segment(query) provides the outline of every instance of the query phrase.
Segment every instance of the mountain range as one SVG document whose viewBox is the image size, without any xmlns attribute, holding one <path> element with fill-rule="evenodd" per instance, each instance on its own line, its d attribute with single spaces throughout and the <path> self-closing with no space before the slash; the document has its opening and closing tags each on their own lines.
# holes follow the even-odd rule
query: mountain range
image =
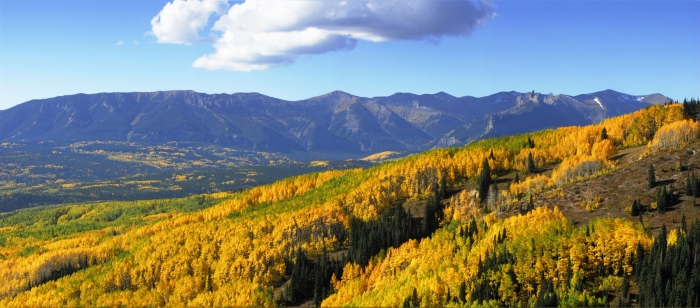
<svg viewBox="0 0 700 308">
<path fill-rule="evenodd" d="M 207 94 L 190 91 L 164 91 L 154 92 L 79 94 L 29 101 L 0 112 L 0 141 L 40 141 L 69 142 L 89 140 L 108 140 L 144 143 L 187 142 L 223 145 L 241 149 L 278 152 L 327 152 L 360 154 L 387 151 L 417 151 L 431 148 L 458 145 L 482 138 L 528 132 L 548 128 L 596 123 L 606 118 L 631 112 L 653 104 L 660 104 L 670 100 L 666 96 L 655 94 L 639 96 L 607 90 L 579 95 L 503 92 L 483 97 L 456 97 L 443 92 L 422 95 L 399 93 L 384 97 L 365 98 L 338 91 L 300 101 L 287 101 L 255 93 Z"/>
</svg>

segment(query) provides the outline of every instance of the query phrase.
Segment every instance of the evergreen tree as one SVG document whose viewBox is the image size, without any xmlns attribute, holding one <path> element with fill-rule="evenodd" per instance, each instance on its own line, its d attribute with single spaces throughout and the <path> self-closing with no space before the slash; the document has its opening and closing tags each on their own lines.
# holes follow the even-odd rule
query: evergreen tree
<svg viewBox="0 0 700 308">
<path fill-rule="evenodd" d="M 556 307 L 558 304 L 558 299 L 551 280 L 550 279 L 546 279 L 541 287 L 536 300 L 535 307 Z"/>
<path fill-rule="evenodd" d="M 465 281 L 462 281 L 459 287 L 458 296 L 458 300 L 462 303 L 466 302 L 466 285 Z"/>
<path fill-rule="evenodd" d="M 535 170 L 535 165 L 532 153 L 530 153 L 528 154 L 527 163 L 527 172 L 529 173 L 533 173 Z"/>
<path fill-rule="evenodd" d="M 634 216 L 638 216 L 640 213 L 640 205 L 639 205 L 637 200 L 635 199 L 633 202 L 631 209 L 631 215 Z"/>
<path fill-rule="evenodd" d="M 515 172 L 514 183 L 519 183 L 520 181 L 518 172 L 517 171 Z"/>
<path fill-rule="evenodd" d="M 657 188 L 656 193 L 657 211 L 661 213 L 665 212 L 666 209 L 670 202 L 669 201 L 669 195 L 665 186 L 664 186 L 660 188 Z"/>
<path fill-rule="evenodd" d="M 648 168 L 648 173 L 647 178 L 648 184 L 648 188 L 652 188 L 655 186 L 656 180 L 656 176 L 653 164 L 650 164 Z"/>
<path fill-rule="evenodd" d="M 417 291 L 414 287 L 411 297 L 411 306 L 414 307 L 420 307 L 421 302 L 420 304 L 419 298 L 417 292 Z"/>
<path fill-rule="evenodd" d="M 605 127 L 604 127 L 601 132 L 601 140 L 605 140 L 608 139 L 607 131 Z"/>
<path fill-rule="evenodd" d="M 685 214 L 682 215 L 681 226 L 681 230 L 685 232 L 687 232 L 686 218 Z"/>
<path fill-rule="evenodd" d="M 526 146 L 529 148 L 534 148 L 535 146 L 534 141 L 528 136 L 527 142 Z"/>
<path fill-rule="evenodd" d="M 668 245 L 666 229 L 664 223 L 647 256 L 640 244 L 638 244 L 634 272 L 639 290 L 637 300 L 638 306 L 672 306 L 676 307 L 689 306 L 697 306 L 700 299 L 699 295 L 700 285 L 700 261 L 697 257 L 700 249 L 700 222 L 696 219 L 687 232 L 679 232 L 674 245 Z"/>
<path fill-rule="evenodd" d="M 687 178 L 685 182 L 685 192 L 684 190 L 685 195 L 689 196 L 693 195 L 693 189 L 691 180 L 690 173 L 687 173 Z"/>
<path fill-rule="evenodd" d="M 623 298 L 627 299 L 629 294 L 630 286 L 629 276 L 625 273 L 623 271 L 623 281 L 621 287 L 622 298 Z"/>
<path fill-rule="evenodd" d="M 484 159 L 482 163 L 482 171 L 477 180 L 478 191 L 481 202 L 486 202 L 489 189 L 491 182 L 490 166 L 487 159 Z"/>
</svg>

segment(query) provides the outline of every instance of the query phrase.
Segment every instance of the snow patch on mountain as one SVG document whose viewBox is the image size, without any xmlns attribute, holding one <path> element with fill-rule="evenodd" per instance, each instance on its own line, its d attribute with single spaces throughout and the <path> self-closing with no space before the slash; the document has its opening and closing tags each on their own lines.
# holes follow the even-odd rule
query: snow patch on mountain
<svg viewBox="0 0 700 308">
<path fill-rule="evenodd" d="M 595 96 L 594 101 L 600 105 L 601 109 L 605 109 L 604 108 L 602 104 L 598 98 L 596 97 Z"/>
</svg>

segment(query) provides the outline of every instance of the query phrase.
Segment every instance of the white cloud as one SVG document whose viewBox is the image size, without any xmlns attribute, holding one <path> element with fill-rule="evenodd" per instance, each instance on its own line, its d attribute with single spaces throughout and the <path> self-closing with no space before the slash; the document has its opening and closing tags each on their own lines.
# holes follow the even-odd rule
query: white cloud
<svg viewBox="0 0 700 308">
<path fill-rule="evenodd" d="M 124 44 L 124 41 L 123 40 L 119 40 L 116 44 L 116 46 L 120 46 Z"/>
<path fill-rule="evenodd" d="M 222 69 L 243 71 L 262 70 L 278 65 L 294 63 L 300 55 L 317 54 L 340 50 L 349 50 L 354 48 L 358 40 L 377 42 L 396 40 L 420 40 L 437 41 L 446 36 L 460 36 L 469 34 L 493 17 L 494 4 L 489 0 L 272 0 L 250 0 L 233 6 L 226 12 L 219 11 L 219 7 L 206 0 L 174 0 L 172 4 L 168 3 L 152 22 L 154 33 L 160 42 L 187 44 L 201 39 L 198 34 L 213 14 L 219 18 L 212 27 L 218 38 L 214 44 L 215 53 L 199 57 L 192 66 L 209 69 Z"/>
<path fill-rule="evenodd" d="M 151 32 L 157 39 L 157 43 L 190 44 L 196 41 L 206 40 L 200 37 L 199 32 L 204 29 L 208 22 L 211 15 L 224 13 L 229 6 L 225 0 L 174 0 L 170 2 L 151 20 Z"/>
<path fill-rule="evenodd" d="M 135 40 L 133 40 L 133 45 L 139 45 L 140 44 L 139 41 Z"/>
</svg>

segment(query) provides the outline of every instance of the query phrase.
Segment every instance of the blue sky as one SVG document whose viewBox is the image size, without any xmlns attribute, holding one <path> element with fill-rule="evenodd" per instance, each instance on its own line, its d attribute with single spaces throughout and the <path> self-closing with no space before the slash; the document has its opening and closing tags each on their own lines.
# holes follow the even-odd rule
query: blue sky
<svg viewBox="0 0 700 308">
<path fill-rule="evenodd" d="M 1 0 L 0 9 L 0 110 L 33 99 L 80 93 L 174 90 L 192 90 L 208 93 L 257 92 L 284 99 L 297 100 L 339 90 L 362 96 L 386 96 L 396 92 L 431 93 L 442 91 L 458 96 L 482 96 L 501 91 L 530 91 L 577 94 L 609 89 L 637 95 L 657 92 L 676 98 L 700 96 L 700 1 L 543 1 L 493 0 L 493 7 L 485 8 L 483 3 L 446 13 L 438 10 L 431 18 L 413 15 L 396 17 L 378 14 L 370 20 L 334 23 L 288 9 L 292 16 L 272 16 L 271 10 L 284 1 L 268 1 L 239 17 L 217 22 L 236 3 L 218 4 L 205 25 L 193 32 L 177 27 L 183 23 L 175 12 L 164 9 L 170 1 L 99 0 Z M 297 41 L 309 38 L 310 34 L 285 41 L 271 60 L 260 55 L 280 40 L 258 41 L 247 44 L 212 42 L 229 32 L 238 39 L 249 31 L 266 34 L 280 30 L 261 27 L 286 17 L 293 26 L 310 24 L 325 31 L 307 46 L 299 46 Z M 421 29 L 404 29 L 404 20 L 416 20 Z M 160 25 L 154 26 L 150 21 L 160 13 Z M 328 5 L 313 10 L 330 10 Z"/>
</svg>

